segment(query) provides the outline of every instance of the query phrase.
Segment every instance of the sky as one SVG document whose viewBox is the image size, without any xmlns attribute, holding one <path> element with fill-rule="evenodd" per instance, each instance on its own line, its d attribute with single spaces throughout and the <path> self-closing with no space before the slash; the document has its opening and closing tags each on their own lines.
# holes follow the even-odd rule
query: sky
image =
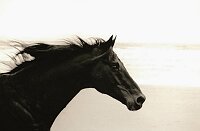
<svg viewBox="0 0 200 131">
<path fill-rule="evenodd" d="M 52 40 L 69 37 L 76 35 L 86 38 L 89 37 L 101 37 L 107 40 L 112 34 L 117 36 L 117 40 L 120 42 L 147 43 L 188 44 L 200 44 L 200 7 L 200 1 L 196 0 L 122 0 L 50 0 L 0 0 L 0 39 L 9 39 L 32 40 Z"/>
</svg>

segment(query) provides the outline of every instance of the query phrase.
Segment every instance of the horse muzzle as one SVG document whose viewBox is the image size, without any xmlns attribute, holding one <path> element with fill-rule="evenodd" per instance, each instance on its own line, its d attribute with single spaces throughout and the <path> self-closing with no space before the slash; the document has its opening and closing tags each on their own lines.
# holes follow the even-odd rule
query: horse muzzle
<svg viewBox="0 0 200 131">
<path fill-rule="evenodd" d="M 145 102 L 146 98 L 143 94 L 138 95 L 137 97 L 131 98 L 127 98 L 126 100 L 126 104 L 127 108 L 131 111 L 133 111 L 141 109 L 144 102 Z"/>
</svg>

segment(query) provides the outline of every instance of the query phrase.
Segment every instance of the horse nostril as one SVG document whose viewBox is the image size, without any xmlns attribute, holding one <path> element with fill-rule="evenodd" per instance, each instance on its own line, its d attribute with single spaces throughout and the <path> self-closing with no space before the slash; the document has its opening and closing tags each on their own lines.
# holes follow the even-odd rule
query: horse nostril
<svg viewBox="0 0 200 131">
<path fill-rule="evenodd" d="M 145 96 L 139 96 L 136 100 L 137 104 L 142 105 L 146 99 Z"/>
</svg>

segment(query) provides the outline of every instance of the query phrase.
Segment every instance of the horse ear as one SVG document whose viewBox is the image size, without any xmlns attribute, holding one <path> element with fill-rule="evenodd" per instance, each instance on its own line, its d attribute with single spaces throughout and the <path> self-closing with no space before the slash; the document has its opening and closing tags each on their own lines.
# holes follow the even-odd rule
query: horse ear
<svg viewBox="0 0 200 131">
<path fill-rule="evenodd" d="M 113 47 L 115 43 L 116 37 L 116 35 L 114 39 L 113 38 L 113 34 L 106 43 L 111 47 Z"/>
<path fill-rule="evenodd" d="M 113 47 L 115 43 L 116 37 L 116 35 L 114 39 L 113 38 L 113 34 L 102 46 L 104 50 L 107 50 L 111 48 L 109 47 Z"/>
</svg>

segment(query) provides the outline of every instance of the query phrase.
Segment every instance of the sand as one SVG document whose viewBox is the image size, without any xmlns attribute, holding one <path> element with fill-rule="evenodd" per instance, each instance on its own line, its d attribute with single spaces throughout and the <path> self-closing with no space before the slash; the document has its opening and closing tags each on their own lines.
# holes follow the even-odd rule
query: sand
<svg viewBox="0 0 200 131">
<path fill-rule="evenodd" d="M 113 99 L 106 95 L 102 95 L 93 89 L 86 89 L 81 91 L 69 104 L 61 113 L 56 120 L 54 124 L 51 129 L 51 131 L 115 131 L 131 131 L 129 130 L 141 131 L 199 131 L 200 127 L 200 88 L 181 88 L 169 87 L 141 86 L 142 89 L 147 98 L 146 102 L 144 104 L 143 108 L 138 111 L 131 112 L 123 105 L 119 102 Z"/>
</svg>

